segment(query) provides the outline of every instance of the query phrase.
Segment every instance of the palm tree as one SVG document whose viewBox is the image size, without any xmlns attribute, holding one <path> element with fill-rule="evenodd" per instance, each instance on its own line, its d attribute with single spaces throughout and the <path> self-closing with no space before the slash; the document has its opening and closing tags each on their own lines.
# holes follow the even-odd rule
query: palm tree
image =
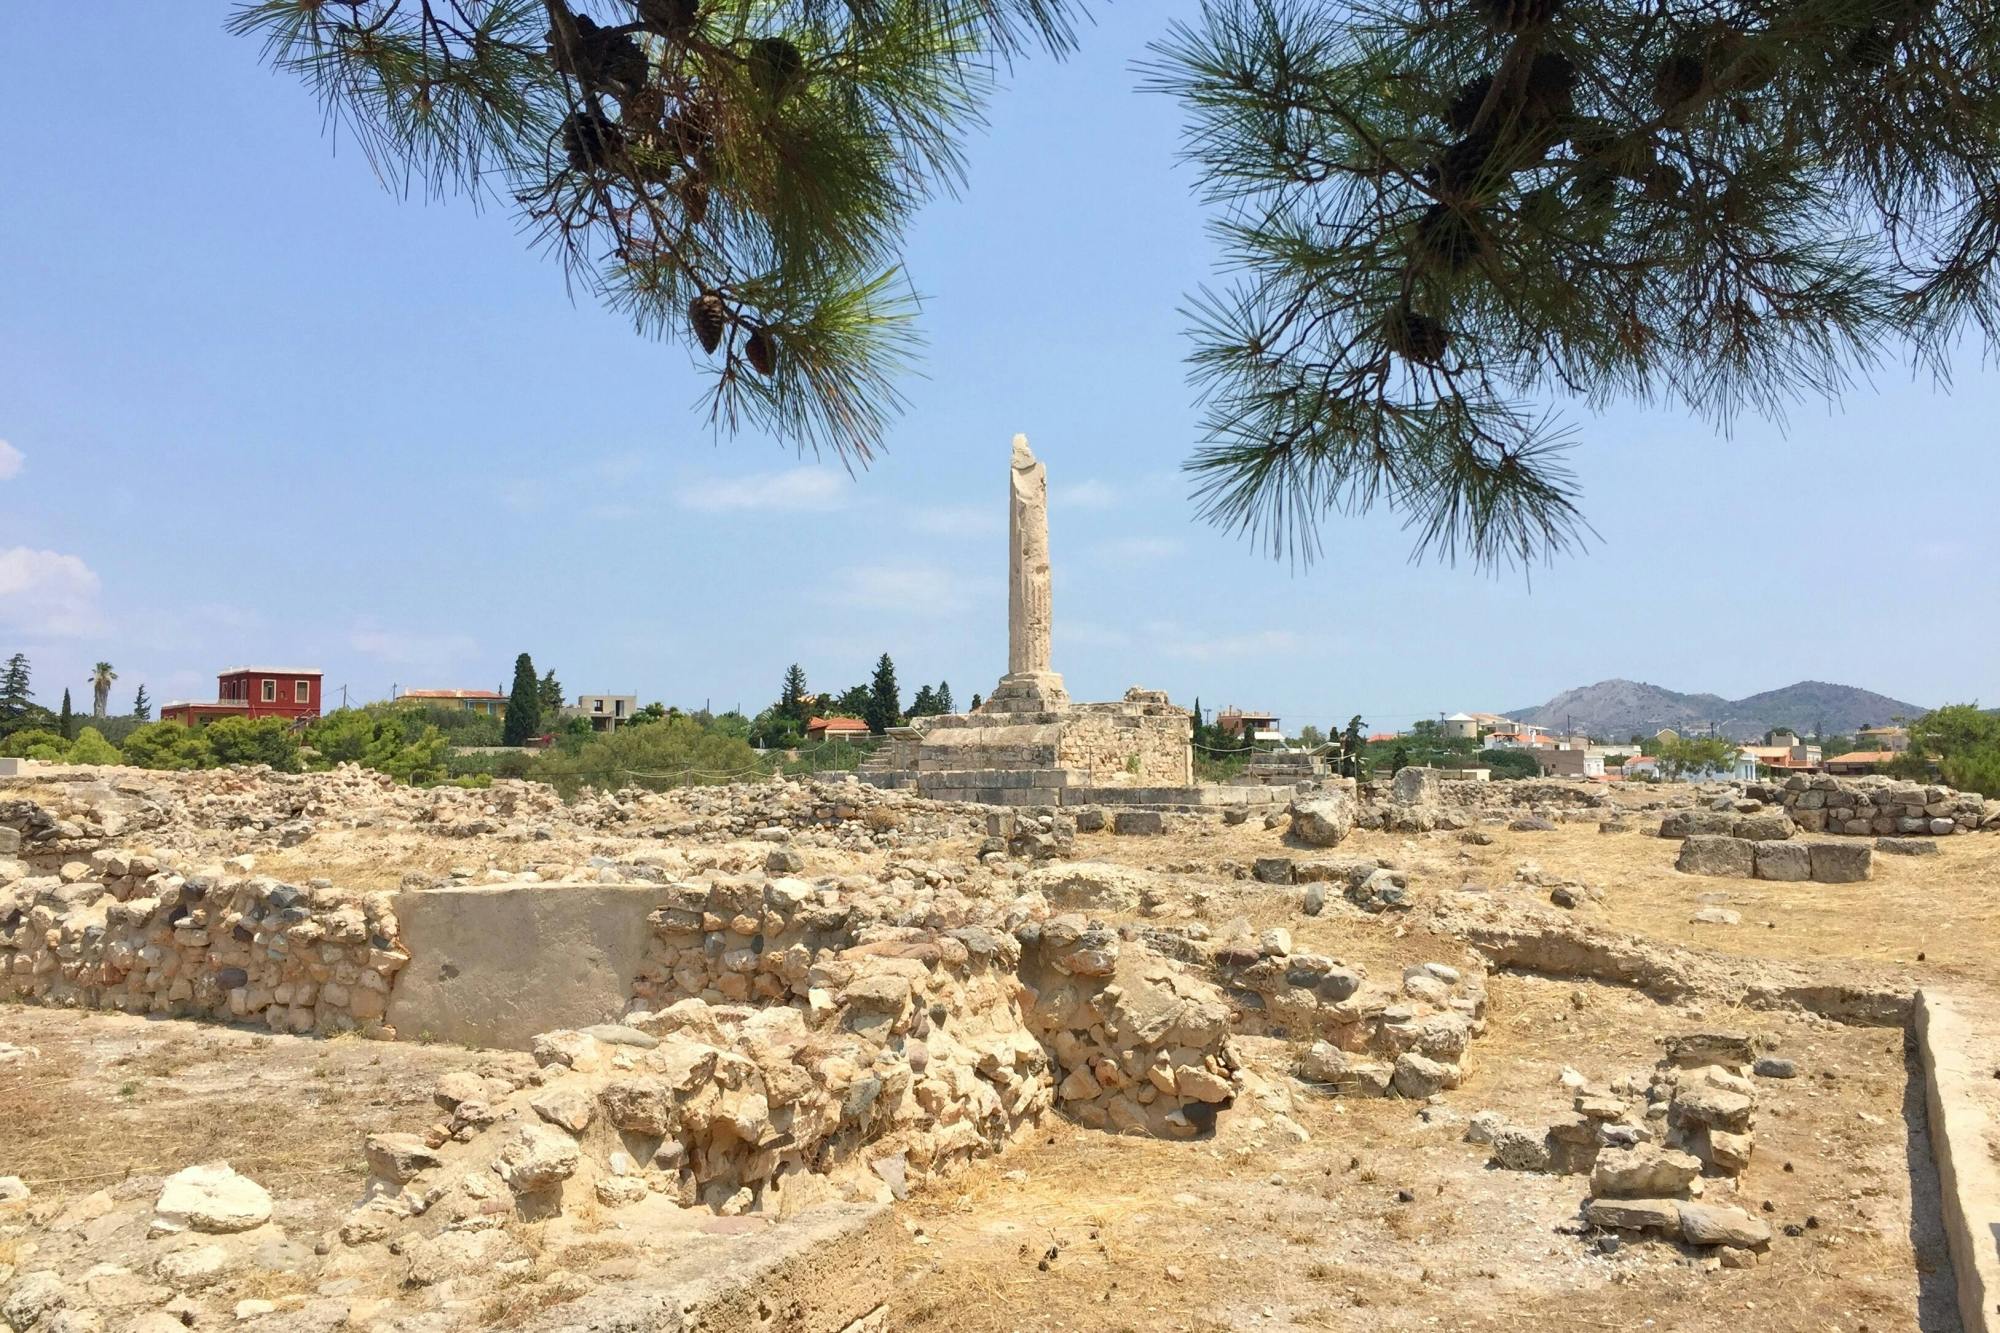
<svg viewBox="0 0 2000 1333">
<path fill-rule="evenodd" d="M 95 665 L 92 682 L 94 691 L 93 716 L 97 718 L 105 717 L 110 688 L 117 676 L 110 663 L 101 661 Z"/>
</svg>

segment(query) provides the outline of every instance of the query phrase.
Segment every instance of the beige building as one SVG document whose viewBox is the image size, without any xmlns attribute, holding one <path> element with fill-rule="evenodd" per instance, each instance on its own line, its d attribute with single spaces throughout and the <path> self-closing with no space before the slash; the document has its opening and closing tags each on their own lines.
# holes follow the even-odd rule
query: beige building
<svg viewBox="0 0 2000 1333">
<path fill-rule="evenodd" d="M 564 710 L 565 717 L 584 717 L 590 721 L 594 730 L 602 732 L 614 731 L 637 711 L 637 695 L 582 694 L 578 696 L 576 705 Z"/>
</svg>

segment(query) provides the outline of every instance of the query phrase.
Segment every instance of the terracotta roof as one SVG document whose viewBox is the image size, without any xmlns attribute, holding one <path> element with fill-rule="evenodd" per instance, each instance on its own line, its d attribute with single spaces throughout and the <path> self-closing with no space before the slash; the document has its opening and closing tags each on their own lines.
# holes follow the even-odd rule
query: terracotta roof
<svg viewBox="0 0 2000 1333">
<path fill-rule="evenodd" d="M 869 730 L 868 724 L 860 719 L 841 717 L 828 718 L 812 717 L 807 724 L 807 729 L 835 730 L 840 731 L 864 731 Z"/>
<path fill-rule="evenodd" d="M 324 673 L 318 668 L 275 666 L 239 666 L 222 669 L 217 675 L 224 676 L 247 673 L 266 673 L 274 675 L 309 676 L 320 676 Z"/>
<path fill-rule="evenodd" d="M 1898 757 L 1896 751 L 1882 750 L 1872 751 L 1852 751 L 1829 758 L 1824 762 L 1831 763 L 1887 763 Z"/>
<path fill-rule="evenodd" d="M 499 692 L 489 690 L 440 689 L 410 689 L 402 692 L 399 698 L 438 699 L 506 700 L 508 696 Z"/>
</svg>

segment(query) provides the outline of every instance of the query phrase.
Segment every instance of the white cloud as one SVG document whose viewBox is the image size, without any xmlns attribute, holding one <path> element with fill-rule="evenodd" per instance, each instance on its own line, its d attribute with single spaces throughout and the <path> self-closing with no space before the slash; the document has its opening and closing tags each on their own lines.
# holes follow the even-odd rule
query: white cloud
<svg viewBox="0 0 2000 1333">
<path fill-rule="evenodd" d="M 952 614 L 966 610 L 973 596 L 983 591 L 985 581 L 951 576 L 935 566 L 880 564 L 847 568 L 834 575 L 827 586 L 831 598 L 840 605 L 863 610 Z"/>
<path fill-rule="evenodd" d="M 1109 564 L 1131 566 L 1155 563 L 1172 557 L 1182 552 L 1183 544 L 1179 539 L 1160 537 L 1130 537 L 1103 541 L 1090 548 L 1092 554 L 1101 561 Z"/>
<path fill-rule="evenodd" d="M 349 646 L 355 651 L 393 666 L 438 669 L 450 668 L 477 656 L 478 643 L 468 635 L 453 633 L 429 634 L 385 630 L 367 623 L 356 627 L 348 636 Z"/>
<path fill-rule="evenodd" d="M 997 505 L 937 505 L 918 508 L 910 512 L 911 527 L 923 535 L 946 537 L 973 537 L 997 535 L 1005 531 L 1005 514 L 1003 506 Z"/>
<path fill-rule="evenodd" d="M 1051 502 L 1054 507 L 1087 509 L 1106 509 L 1118 505 L 1122 498 L 1121 492 L 1108 483 L 1094 479 L 1051 488 Z"/>
<path fill-rule="evenodd" d="M 102 582 L 81 558 L 49 550 L 18 546 L 0 549 L 0 623 L 30 634 L 57 637 L 73 637 L 101 633 L 106 625 L 96 603 Z"/>
<path fill-rule="evenodd" d="M 4 439 L 0 439 L 0 482 L 11 479 L 20 473 L 24 465 L 24 456 L 20 450 Z"/>
<path fill-rule="evenodd" d="M 834 469 L 806 466 L 782 471 L 702 480 L 684 485 L 675 498 L 685 508 L 710 512 L 751 511 L 789 512 L 834 510 L 845 507 L 852 500 L 852 479 Z"/>
<path fill-rule="evenodd" d="M 1153 626 L 1148 632 L 1158 650 L 1169 656 L 1191 661 L 1206 662 L 1237 658 L 1297 653 L 1305 647 L 1305 638 L 1293 630 L 1273 629 L 1218 635 L 1199 635 L 1176 626 Z"/>
</svg>

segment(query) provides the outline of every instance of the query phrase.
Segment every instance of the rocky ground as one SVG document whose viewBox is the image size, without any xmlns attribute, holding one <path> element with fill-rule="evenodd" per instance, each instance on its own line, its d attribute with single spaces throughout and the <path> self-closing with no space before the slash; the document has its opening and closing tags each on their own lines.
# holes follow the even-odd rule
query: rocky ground
<svg viewBox="0 0 2000 1333">
<path fill-rule="evenodd" d="M 1113 1135 L 1055 1114 L 993 1156 L 937 1172 L 890 1205 L 891 1328 L 970 1330 L 1448 1327 L 1952 1329 L 1921 1099 L 1891 1006 L 1918 983 L 2000 996 L 1995 953 L 2000 836 L 1941 838 L 1936 855 L 1876 858 L 1873 879 L 1852 885 L 1705 879 L 1674 870 L 1678 842 L 1655 836 L 1661 813 L 1713 798 L 1684 788 L 1570 796 L 1459 812 L 1424 832 L 1365 817 L 1333 847 L 1309 845 L 1285 826 L 1170 818 L 1154 837 L 1051 829 L 1060 856 L 1035 865 L 1033 836 L 991 840 L 984 813 L 856 787 L 769 786 L 558 802 L 532 787 L 416 794 L 353 771 L 326 776 L 134 775 L 0 789 L 66 821 L 40 844 L 46 862 L 114 842 L 171 865 L 252 856 L 255 873 L 354 889 L 775 872 L 830 885 L 888 919 L 1074 919 L 1173 959 L 1234 998 L 1241 1091 L 1212 1134 L 1186 1142 Z M 743 1227 L 785 1224 L 697 1207 L 671 1221 L 508 1219 L 504 1238 L 456 1260 L 488 1280 L 423 1283 L 355 1263 L 338 1230 L 369 1184 L 366 1135 L 422 1134 L 439 1120 L 439 1079 L 467 1071 L 519 1087 L 534 1059 L 416 1043 L 298 1037 L 165 1019 L 0 1005 L 0 1178 L 0 1286 L 0 1318 L 18 1333 L 177 1326 L 465 1328 L 558 1319 L 643 1274 L 656 1254 L 701 1255 Z M 1496 1166 L 1495 1124 L 1560 1154 L 1567 1134 L 1696 1154 L 1693 1208 L 1740 1209 L 1750 1228 L 1740 1246 L 1587 1223 L 1586 1202 L 1607 1189 L 1589 1173 Z M 1717 1165 L 1709 1128 L 1680 1112 L 1710 1065 L 1675 1068 L 1673 1039 L 1713 1031 L 1745 1036 L 1746 1161 Z M 241 1230 L 160 1229 L 161 1196 L 177 1172 L 222 1160 L 268 1199 Z M 1446 1044 L 1409 1047 L 1411 1024 Z"/>
</svg>

